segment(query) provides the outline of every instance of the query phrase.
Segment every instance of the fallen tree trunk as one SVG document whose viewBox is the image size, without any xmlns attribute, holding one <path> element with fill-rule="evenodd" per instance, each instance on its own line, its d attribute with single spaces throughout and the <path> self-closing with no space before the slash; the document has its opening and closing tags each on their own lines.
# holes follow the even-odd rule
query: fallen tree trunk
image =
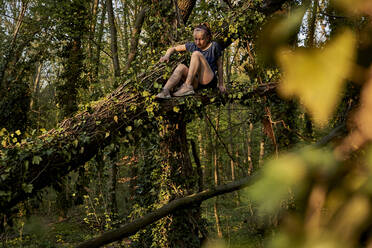
<svg viewBox="0 0 372 248">
<path fill-rule="evenodd" d="M 1 148 L 0 173 L 0 213 L 8 213 L 11 208 L 21 201 L 35 195 L 39 190 L 61 179 L 62 177 L 91 159 L 99 149 L 106 146 L 114 135 L 123 136 L 129 133 L 135 134 L 136 120 L 142 120 L 142 125 L 139 129 L 153 121 L 150 116 L 157 116 L 172 111 L 175 106 L 187 106 L 183 98 L 155 103 L 151 112 L 147 107 L 150 96 L 144 97 L 133 87 L 129 87 L 128 83 L 119 87 L 116 91 L 87 110 L 82 112 L 71 118 L 64 120 L 57 129 L 53 129 L 36 139 L 17 146 L 13 144 L 9 144 Z M 264 86 L 260 86 L 256 89 L 241 93 L 240 99 L 234 99 L 243 102 L 248 98 L 273 92 L 277 84 L 268 84 Z M 161 65 L 152 71 L 150 76 L 146 75 L 141 79 L 142 85 L 149 85 L 149 90 L 153 82 L 162 80 L 162 74 L 167 66 Z M 216 98 L 216 95 L 198 95 L 188 98 L 203 102 L 201 107 L 208 104 L 219 103 L 226 98 Z M 177 65 L 177 62 L 173 62 L 173 67 Z"/>
<path fill-rule="evenodd" d="M 119 240 L 134 234 L 146 226 L 180 209 L 192 207 L 194 205 L 211 198 L 219 195 L 235 191 L 251 185 L 254 180 L 254 176 L 250 176 L 233 182 L 228 184 L 222 185 L 212 189 L 208 189 L 198 193 L 174 200 L 160 208 L 142 217 L 137 219 L 130 223 L 124 225 L 118 229 L 107 232 L 100 236 L 82 243 L 77 247 L 82 248 L 90 248 L 99 247 L 106 244 Z"/>
<path fill-rule="evenodd" d="M 129 82 L 118 88 L 110 95 L 85 111 L 63 121 L 57 129 L 53 129 L 37 138 L 21 144 L 13 144 L 9 136 L 8 143 L 0 146 L 0 213 L 6 213 L 19 202 L 33 195 L 41 189 L 60 179 L 65 175 L 87 162 L 97 153 L 98 149 L 110 143 L 111 138 L 115 135 L 123 136 L 135 127 L 135 120 L 149 120 L 149 114 L 146 110 L 146 98 L 133 86 L 134 82 Z M 152 87 L 153 82 L 162 80 L 166 65 L 159 65 L 151 71 L 151 73 L 141 77 L 140 84 Z M 176 60 L 173 65 L 177 64 Z"/>
</svg>

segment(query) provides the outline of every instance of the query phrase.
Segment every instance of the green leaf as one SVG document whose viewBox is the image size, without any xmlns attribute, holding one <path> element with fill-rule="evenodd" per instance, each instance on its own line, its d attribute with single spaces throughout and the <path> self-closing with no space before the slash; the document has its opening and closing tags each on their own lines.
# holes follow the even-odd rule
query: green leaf
<svg viewBox="0 0 372 248">
<path fill-rule="evenodd" d="M 43 159 L 39 156 L 34 156 L 32 160 L 32 164 L 37 164 L 38 165 L 42 160 Z"/>
<path fill-rule="evenodd" d="M 22 185 L 22 190 L 23 188 L 24 192 L 29 193 L 31 193 L 33 189 L 33 185 L 32 184 L 28 184 L 24 183 Z"/>
<path fill-rule="evenodd" d="M 24 162 L 26 172 L 27 171 L 29 166 L 29 161 L 27 160 L 25 161 Z"/>
</svg>

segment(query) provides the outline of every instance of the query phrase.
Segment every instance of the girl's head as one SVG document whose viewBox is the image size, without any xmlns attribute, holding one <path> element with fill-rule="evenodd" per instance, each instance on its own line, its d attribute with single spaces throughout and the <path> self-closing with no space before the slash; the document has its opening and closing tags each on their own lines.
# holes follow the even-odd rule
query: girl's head
<svg viewBox="0 0 372 248">
<path fill-rule="evenodd" d="M 211 41 L 212 40 L 212 36 L 211 32 L 207 23 L 201 23 L 203 24 L 197 25 L 194 29 L 193 35 L 194 37 L 194 41 L 197 47 L 201 49 L 203 49 L 207 47 Z"/>
</svg>

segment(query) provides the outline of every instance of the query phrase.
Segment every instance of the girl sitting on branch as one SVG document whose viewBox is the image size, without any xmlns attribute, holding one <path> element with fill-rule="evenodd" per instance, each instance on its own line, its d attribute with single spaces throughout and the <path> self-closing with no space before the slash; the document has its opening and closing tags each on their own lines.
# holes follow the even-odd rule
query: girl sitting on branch
<svg viewBox="0 0 372 248">
<path fill-rule="evenodd" d="M 178 65 L 165 85 L 160 93 L 156 95 L 156 98 L 161 99 L 167 99 L 171 98 L 170 91 L 182 81 L 185 83 L 172 95 L 177 97 L 195 94 L 194 89 L 214 88 L 218 87 L 222 94 L 226 91 L 223 80 L 223 71 L 222 48 L 217 42 L 213 41 L 211 32 L 207 24 L 203 23 L 195 27 L 193 32 L 194 42 L 188 42 L 185 44 L 169 48 L 164 56 L 160 58 L 160 62 L 169 62 L 170 55 L 176 52 L 183 52 L 187 50 L 192 53 L 189 67 L 183 64 Z"/>
</svg>

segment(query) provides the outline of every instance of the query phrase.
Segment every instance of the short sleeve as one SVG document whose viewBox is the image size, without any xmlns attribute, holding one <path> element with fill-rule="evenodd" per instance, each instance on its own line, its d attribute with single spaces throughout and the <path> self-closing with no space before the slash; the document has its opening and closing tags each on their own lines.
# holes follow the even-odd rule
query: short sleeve
<svg viewBox="0 0 372 248">
<path fill-rule="evenodd" d="M 216 58 L 219 58 L 222 54 L 223 49 L 222 48 L 218 42 L 214 42 L 215 44 L 215 52 Z"/>
<path fill-rule="evenodd" d="M 194 42 L 188 42 L 184 45 L 186 46 L 186 50 L 190 52 L 193 52 L 197 50 L 197 48 Z"/>
</svg>

